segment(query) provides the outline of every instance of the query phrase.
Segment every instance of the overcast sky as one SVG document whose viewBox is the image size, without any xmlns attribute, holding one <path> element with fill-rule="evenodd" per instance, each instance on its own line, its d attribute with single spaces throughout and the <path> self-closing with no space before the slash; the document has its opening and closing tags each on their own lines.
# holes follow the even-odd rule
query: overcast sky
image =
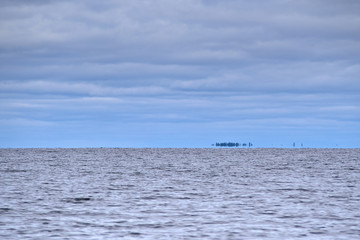
<svg viewBox="0 0 360 240">
<path fill-rule="evenodd" d="M 227 141 L 252 142 L 255 147 L 291 147 L 294 142 L 305 147 L 360 147 L 360 1 L 356 0 L 190 0 L 111 0 L 103 1 L 93 0 L 63 1 L 47 0 L 0 0 L 0 147 L 210 147 L 212 143 Z"/>
</svg>

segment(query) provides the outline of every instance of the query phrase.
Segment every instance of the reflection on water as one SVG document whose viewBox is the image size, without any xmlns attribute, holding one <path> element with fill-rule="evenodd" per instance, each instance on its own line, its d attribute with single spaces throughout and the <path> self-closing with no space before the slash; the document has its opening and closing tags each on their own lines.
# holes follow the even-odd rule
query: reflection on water
<svg viewBox="0 0 360 240">
<path fill-rule="evenodd" d="M 360 235 L 360 149 L 355 149 L 2 149 L 0 155 L 0 239 L 117 239 L 121 237 L 139 239 L 339 239 L 357 239 Z"/>
</svg>

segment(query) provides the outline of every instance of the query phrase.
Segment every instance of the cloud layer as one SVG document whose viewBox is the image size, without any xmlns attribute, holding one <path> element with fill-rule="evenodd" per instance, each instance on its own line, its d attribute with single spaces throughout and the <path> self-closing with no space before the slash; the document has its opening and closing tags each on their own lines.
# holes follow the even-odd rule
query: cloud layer
<svg viewBox="0 0 360 240">
<path fill-rule="evenodd" d="M 360 16 L 360 2 L 356 0 L 337 1 L 333 0 L 298 1 L 288 0 L 253 1 L 181 0 L 88 1 L 55 1 L 49 0 L 27 1 L 16 0 L 0 2 L 0 81 L 2 146 L 132 146 L 208 146 L 213 140 L 252 139 L 263 146 L 306 140 L 312 146 L 330 145 L 357 146 L 360 130 L 360 63 Z M 37 138 L 33 136 L 46 128 Z M 92 132 L 92 139 L 85 137 Z"/>
</svg>

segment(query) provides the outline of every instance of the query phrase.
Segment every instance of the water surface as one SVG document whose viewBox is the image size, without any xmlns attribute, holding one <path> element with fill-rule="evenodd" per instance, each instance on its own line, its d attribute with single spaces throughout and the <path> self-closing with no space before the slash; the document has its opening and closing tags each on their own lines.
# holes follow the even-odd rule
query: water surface
<svg viewBox="0 0 360 240">
<path fill-rule="evenodd" d="M 0 157 L 0 239 L 213 239 L 360 239 L 360 149 L 1 149 Z"/>
</svg>

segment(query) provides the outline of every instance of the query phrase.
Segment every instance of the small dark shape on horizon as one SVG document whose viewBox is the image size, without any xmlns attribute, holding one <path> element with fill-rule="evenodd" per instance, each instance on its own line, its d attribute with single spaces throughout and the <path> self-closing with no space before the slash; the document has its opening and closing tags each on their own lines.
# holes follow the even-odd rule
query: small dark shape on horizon
<svg viewBox="0 0 360 240">
<path fill-rule="evenodd" d="M 249 147 L 253 146 L 253 144 L 249 142 L 248 144 L 246 143 L 241 143 L 243 144 L 236 142 L 237 143 L 233 142 L 224 142 L 222 143 L 216 143 L 215 146 L 218 147 L 239 147 L 243 146 L 244 147 L 249 146 Z M 213 143 L 212 145 L 214 145 Z"/>
</svg>

